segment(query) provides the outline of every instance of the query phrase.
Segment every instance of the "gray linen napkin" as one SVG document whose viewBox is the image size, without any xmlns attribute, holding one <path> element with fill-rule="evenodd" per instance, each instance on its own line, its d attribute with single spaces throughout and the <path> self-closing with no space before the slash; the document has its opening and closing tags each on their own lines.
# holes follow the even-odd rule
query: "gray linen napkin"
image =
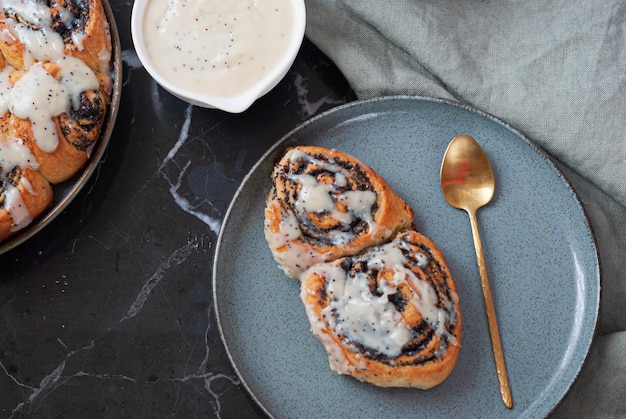
<svg viewBox="0 0 626 419">
<path fill-rule="evenodd" d="M 602 301 L 596 337 L 580 376 L 563 402 L 554 412 L 553 417 L 626 417 L 626 312 L 623 308 L 626 294 L 626 3 L 622 0 L 506 1 L 398 0 L 305 0 L 307 8 L 307 36 L 336 63 L 361 99 L 393 94 L 411 94 L 447 98 L 469 104 L 504 120 L 538 143 L 558 161 L 583 202 L 596 236 L 602 268 Z"/>
</svg>

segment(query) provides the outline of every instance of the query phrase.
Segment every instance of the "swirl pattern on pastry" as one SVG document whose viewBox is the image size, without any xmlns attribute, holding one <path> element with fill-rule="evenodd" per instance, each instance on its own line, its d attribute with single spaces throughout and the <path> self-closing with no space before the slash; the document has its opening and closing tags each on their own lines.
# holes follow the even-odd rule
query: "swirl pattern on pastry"
<svg viewBox="0 0 626 419">
<path fill-rule="evenodd" d="M 3 0 L 0 5 L 0 136 L 2 143 L 0 150 L 0 183 L 4 197 L 0 203 L 0 222 L 0 241 L 7 238 L 44 212 L 52 202 L 52 184 L 61 183 L 73 177 L 86 163 L 94 145 L 100 136 L 110 108 L 112 83 L 112 48 L 108 22 L 101 0 Z M 19 177 L 20 183 L 14 184 Z"/>
<path fill-rule="evenodd" d="M 265 222 L 264 227 L 265 235 L 274 257 L 288 277 L 297 278 L 305 270 L 314 264 L 357 253 L 364 248 L 384 242 L 400 231 L 409 228 L 413 221 L 413 210 L 398 195 L 383 178 L 369 167 L 355 158 L 336 150 L 313 146 L 298 146 L 288 150 L 275 167 L 272 176 L 272 188 L 266 198 Z"/>
<path fill-rule="evenodd" d="M 381 387 L 412 387 L 426 389 L 438 385 L 448 377 L 457 361 L 461 343 L 461 314 L 457 289 L 443 255 L 432 240 L 413 230 L 398 234 L 392 242 L 366 250 L 361 254 L 313 266 L 301 276 L 301 295 L 312 330 L 327 351 L 330 367 L 335 371 Z"/>
<path fill-rule="evenodd" d="M 112 47 L 108 23 L 101 0 L 3 0 L 0 12 L 0 49 L 8 63 L 16 69 L 25 69 L 37 61 L 50 61 L 62 55 L 70 55 L 79 58 L 95 71 L 109 72 Z"/>
<path fill-rule="evenodd" d="M 107 75 L 91 71 L 82 61 L 72 57 L 65 57 L 55 62 L 36 63 L 27 70 L 13 71 L 10 77 L 11 82 L 7 110 L 2 119 L 6 137 L 20 139 L 31 151 L 39 163 L 39 170 L 50 183 L 57 184 L 70 178 L 88 161 L 90 148 L 98 139 L 106 118 L 106 114 L 110 101 L 111 78 Z M 55 93 L 54 100 L 50 101 L 48 96 L 39 94 L 41 88 Z"/>
<path fill-rule="evenodd" d="M 53 197 L 52 189 L 49 183 L 37 170 L 37 163 L 26 147 L 9 140 L 4 136 L 0 134 L 0 239 L 21 229 L 32 222 L 33 214 L 39 214 L 51 204 Z"/>
</svg>

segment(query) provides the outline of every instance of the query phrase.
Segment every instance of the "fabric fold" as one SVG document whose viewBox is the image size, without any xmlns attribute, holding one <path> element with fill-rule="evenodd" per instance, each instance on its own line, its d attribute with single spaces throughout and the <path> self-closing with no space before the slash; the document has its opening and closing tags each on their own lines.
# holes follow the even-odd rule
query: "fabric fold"
<svg viewBox="0 0 626 419">
<path fill-rule="evenodd" d="M 554 156 L 602 189 L 624 206 L 626 199 L 626 119 L 612 117 L 626 113 L 626 34 L 624 27 L 626 20 L 626 6 L 618 1 L 597 4 L 593 2 L 438 2 L 405 0 L 390 2 L 367 0 L 309 0 L 308 5 L 308 37 L 337 64 L 353 87 L 358 97 L 364 99 L 389 94 L 413 94 L 453 99 L 469 104 L 506 121 L 527 135 Z"/>
<path fill-rule="evenodd" d="M 597 333 L 589 358 L 571 391 L 554 413 L 554 417 L 625 417 L 626 408 L 622 393 L 625 387 L 626 318 L 622 305 L 626 295 L 626 114 L 626 3 L 618 0 L 600 2 L 563 0 L 548 2 L 539 0 L 507 1 L 398 0 L 391 2 L 372 0 L 307 0 L 307 37 L 336 63 L 360 99 L 400 94 L 428 96 L 455 100 L 495 116 L 513 126 L 548 152 L 562 169 L 581 199 L 596 238 L 602 271 L 602 298 Z"/>
</svg>

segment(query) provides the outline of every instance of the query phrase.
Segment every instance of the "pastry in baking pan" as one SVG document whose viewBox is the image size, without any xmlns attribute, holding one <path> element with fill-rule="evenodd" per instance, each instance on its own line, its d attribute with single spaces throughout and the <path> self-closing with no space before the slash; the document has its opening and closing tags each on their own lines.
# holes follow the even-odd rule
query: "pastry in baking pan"
<svg viewBox="0 0 626 419">
<path fill-rule="evenodd" d="M 8 139 L 0 134 L 0 185 L 0 240 L 11 235 L 32 222 L 34 216 L 41 214 L 52 203 L 53 193 L 50 183 L 35 169 L 37 165 L 32 155 L 26 147 Z"/>
<path fill-rule="evenodd" d="M 72 177 L 88 160 L 91 147 L 98 139 L 105 121 L 110 100 L 111 79 L 108 75 L 91 71 L 81 60 L 71 57 L 65 57 L 54 62 L 37 63 L 25 70 L 14 71 L 11 75 L 11 112 L 6 112 L 0 123 L 5 127 L 5 135 L 10 138 L 18 139 L 30 149 L 39 164 L 39 171 L 53 184 L 62 182 Z M 50 100 L 42 91 L 54 92 L 54 101 Z"/>
<path fill-rule="evenodd" d="M 28 67 L 37 61 L 52 61 L 63 55 L 70 55 L 79 58 L 95 71 L 106 72 L 110 70 L 112 45 L 107 18 L 101 0 L 2 0 L 0 14 L 0 50 L 10 66 L 18 70 Z"/>
<path fill-rule="evenodd" d="M 333 260 L 343 256 L 355 254 L 368 247 L 379 244 L 391 238 L 398 232 L 409 228 L 413 222 L 413 212 L 409 205 L 399 196 L 383 178 L 367 165 L 353 157 L 337 150 L 314 146 L 299 146 L 288 149 L 274 168 L 272 175 L 272 188 L 266 198 L 264 232 L 273 256 L 288 277 L 297 278 L 304 271 L 316 263 Z"/>
<path fill-rule="evenodd" d="M 5 239 L 42 214 L 53 201 L 51 184 L 61 183 L 74 177 L 89 159 L 93 146 L 100 137 L 111 105 L 112 73 L 112 48 L 108 22 L 101 0 L 1 0 L 0 5 L 0 190 L 2 194 L 0 201 L 0 241 Z"/>
<path fill-rule="evenodd" d="M 331 369 L 341 374 L 350 375 L 362 381 L 383 387 L 412 387 L 426 389 L 438 385 L 448 377 L 456 364 L 461 344 L 462 321 L 457 289 L 443 255 L 432 240 L 414 231 L 399 233 L 395 239 L 384 245 L 371 248 L 360 254 L 313 266 L 301 275 L 301 295 L 312 330 L 326 350 Z"/>
</svg>

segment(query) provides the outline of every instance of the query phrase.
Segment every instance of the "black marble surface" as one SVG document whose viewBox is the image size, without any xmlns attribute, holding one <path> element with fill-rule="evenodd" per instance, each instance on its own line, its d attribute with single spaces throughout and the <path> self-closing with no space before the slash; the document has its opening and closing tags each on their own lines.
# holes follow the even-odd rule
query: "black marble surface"
<svg viewBox="0 0 626 419">
<path fill-rule="evenodd" d="M 354 99 L 354 95 L 338 70 L 306 39 L 291 71 L 277 87 L 242 114 L 235 115 L 191 106 L 169 95 L 152 80 L 138 62 L 130 35 L 131 0 L 110 0 L 122 42 L 123 88 L 118 118 L 107 151 L 91 179 L 65 211 L 36 236 L 20 246 L 0 256 L 0 417 L 73 418 L 77 417 L 124 418 L 263 417 L 263 413 L 246 392 L 233 371 L 220 338 L 212 305 L 211 274 L 217 235 L 226 210 L 243 177 L 268 148 L 290 130 L 316 114 Z"/>
</svg>

